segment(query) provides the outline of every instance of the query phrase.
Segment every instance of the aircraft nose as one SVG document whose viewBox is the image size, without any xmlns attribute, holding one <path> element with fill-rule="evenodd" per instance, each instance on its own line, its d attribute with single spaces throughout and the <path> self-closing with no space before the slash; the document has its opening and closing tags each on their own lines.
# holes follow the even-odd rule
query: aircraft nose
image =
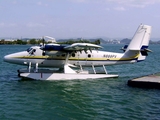
<svg viewBox="0 0 160 120">
<path fill-rule="evenodd" d="M 4 56 L 3 60 L 4 62 L 15 63 L 15 64 L 23 62 L 24 61 L 20 58 L 27 55 L 27 52 L 25 51 L 23 52 L 19 52 L 11 54 Z"/>
<path fill-rule="evenodd" d="M 4 55 L 3 61 L 8 62 L 10 61 L 12 57 L 10 56 L 12 55 L 6 55 L 5 57 Z"/>
</svg>

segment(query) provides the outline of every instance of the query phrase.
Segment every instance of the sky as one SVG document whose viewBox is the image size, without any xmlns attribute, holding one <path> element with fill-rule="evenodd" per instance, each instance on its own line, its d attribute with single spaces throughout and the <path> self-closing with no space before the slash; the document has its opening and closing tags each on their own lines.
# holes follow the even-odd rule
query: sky
<svg viewBox="0 0 160 120">
<path fill-rule="evenodd" d="M 160 0 L 0 0 L 0 37 L 21 38 L 39 38 L 43 36 L 50 36 L 56 38 L 96 38 L 100 37 L 119 38 L 132 38 L 137 28 L 141 23 L 153 26 L 152 27 L 152 31 L 151 38 L 160 38 Z"/>
</svg>

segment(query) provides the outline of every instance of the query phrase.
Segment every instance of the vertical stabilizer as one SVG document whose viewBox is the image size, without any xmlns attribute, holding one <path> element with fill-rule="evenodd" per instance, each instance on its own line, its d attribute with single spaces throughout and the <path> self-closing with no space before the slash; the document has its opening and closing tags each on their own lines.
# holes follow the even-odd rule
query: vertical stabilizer
<svg viewBox="0 0 160 120">
<path fill-rule="evenodd" d="M 151 26 L 145 25 L 140 25 L 137 30 L 130 43 L 129 46 L 128 46 L 126 51 L 131 50 L 141 50 L 141 47 L 144 46 L 148 46 L 150 38 L 151 30 Z"/>
<path fill-rule="evenodd" d="M 132 39 L 125 52 L 125 53 L 128 57 L 133 56 L 134 56 L 138 55 L 138 57 L 137 61 L 141 61 L 145 59 L 148 54 L 146 53 L 149 52 L 148 47 L 150 39 L 151 31 L 151 26 L 147 25 L 143 25 L 141 24 L 138 28 L 136 32 L 135 33 L 135 34 Z"/>
</svg>

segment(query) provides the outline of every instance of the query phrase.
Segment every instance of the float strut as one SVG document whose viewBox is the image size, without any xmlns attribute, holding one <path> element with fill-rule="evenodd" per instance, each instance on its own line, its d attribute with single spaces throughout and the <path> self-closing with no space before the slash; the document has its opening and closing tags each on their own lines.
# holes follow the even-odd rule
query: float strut
<svg viewBox="0 0 160 120">
<path fill-rule="evenodd" d="M 81 64 L 80 67 L 81 71 L 83 71 L 82 66 Z"/>
<path fill-rule="evenodd" d="M 35 73 L 36 72 L 38 72 L 38 63 L 36 63 Z"/>
<path fill-rule="evenodd" d="M 31 66 L 31 62 L 29 62 L 29 65 L 28 70 L 30 74 Z"/>
<path fill-rule="evenodd" d="M 107 74 L 107 71 L 104 65 L 103 64 L 103 68 L 106 74 Z"/>
<path fill-rule="evenodd" d="M 93 69 L 95 75 L 96 73 L 93 63 L 92 66 Z"/>
</svg>

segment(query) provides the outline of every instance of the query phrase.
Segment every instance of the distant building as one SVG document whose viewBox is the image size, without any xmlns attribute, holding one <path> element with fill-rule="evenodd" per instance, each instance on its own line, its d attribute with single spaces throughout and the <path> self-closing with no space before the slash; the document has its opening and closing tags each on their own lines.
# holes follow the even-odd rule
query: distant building
<svg viewBox="0 0 160 120">
<path fill-rule="evenodd" d="M 13 42 L 18 40 L 12 39 L 4 39 L 5 42 Z"/>
<path fill-rule="evenodd" d="M 14 41 L 18 41 L 14 39 L 1 39 L 0 42 L 0 44 L 12 44 Z"/>
</svg>

